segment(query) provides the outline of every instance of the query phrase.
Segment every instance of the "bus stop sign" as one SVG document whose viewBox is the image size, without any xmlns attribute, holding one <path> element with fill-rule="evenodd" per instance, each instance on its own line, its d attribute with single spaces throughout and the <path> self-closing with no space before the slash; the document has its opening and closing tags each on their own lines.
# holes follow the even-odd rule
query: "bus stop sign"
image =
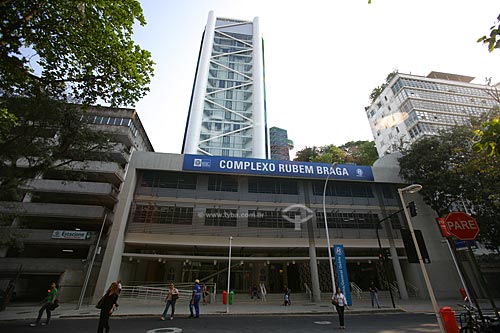
<svg viewBox="0 0 500 333">
<path fill-rule="evenodd" d="M 475 240 L 480 230 L 476 220 L 472 217 L 464 212 L 452 212 L 447 215 L 445 219 L 445 223 L 446 227 L 451 234 L 461 240 Z"/>
</svg>

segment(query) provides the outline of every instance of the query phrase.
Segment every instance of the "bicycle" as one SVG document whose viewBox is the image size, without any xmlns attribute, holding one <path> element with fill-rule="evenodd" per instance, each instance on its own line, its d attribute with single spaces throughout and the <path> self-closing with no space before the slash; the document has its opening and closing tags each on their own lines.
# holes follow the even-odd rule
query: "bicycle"
<svg viewBox="0 0 500 333">
<path fill-rule="evenodd" d="M 500 326 L 497 319 L 491 318 L 483 315 L 481 319 L 477 314 L 477 310 L 475 307 L 461 304 L 457 304 L 465 308 L 466 312 L 459 315 L 460 327 L 459 333 L 500 333 Z"/>
</svg>

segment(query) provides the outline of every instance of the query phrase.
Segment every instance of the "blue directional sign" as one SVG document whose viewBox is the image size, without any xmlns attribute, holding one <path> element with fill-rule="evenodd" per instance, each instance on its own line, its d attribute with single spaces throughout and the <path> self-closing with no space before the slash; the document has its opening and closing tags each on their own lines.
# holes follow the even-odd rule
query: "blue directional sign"
<svg viewBox="0 0 500 333">
<path fill-rule="evenodd" d="M 262 175 L 288 177 L 313 178 L 326 178 L 330 173 L 330 178 L 335 179 L 370 181 L 374 180 L 371 166 L 364 166 L 340 164 L 333 168 L 327 163 L 296 162 L 292 161 L 273 160 L 246 158 L 240 158 L 217 156 L 194 155 L 184 154 L 183 170 L 188 171 L 223 173 L 231 173 L 255 175 Z"/>
<path fill-rule="evenodd" d="M 344 249 L 343 245 L 334 245 L 333 249 L 335 256 L 335 261 L 337 273 L 338 281 L 338 285 L 337 285 L 345 296 L 349 306 L 352 306 L 352 300 L 350 292 L 350 286 L 348 278 Z"/>
</svg>

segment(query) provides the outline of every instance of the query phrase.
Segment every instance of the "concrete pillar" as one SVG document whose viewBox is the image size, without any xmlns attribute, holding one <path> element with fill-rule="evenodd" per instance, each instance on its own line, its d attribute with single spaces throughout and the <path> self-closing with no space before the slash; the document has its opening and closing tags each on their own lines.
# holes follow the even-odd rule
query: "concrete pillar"
<svg viewBox="0 0 500 333">
<path fill-rule="evenodd" d="M 321 295 L 318 270 L 315 241 L 313 225 L 313 219 L 309 218 L 306 223 L 307 227 L 309 246 L 310 269 L 312 289 L 313 297 L 313 301 L 317 303 L 321 301 Z M 304 194 L 304 204 L 307 208 L 310 206 L 309 193 L 309 189 L 306 185 L 306 181 L 300 182 L 301 185 L 300 188 Z M 302 216 L 302 218 L 306 218 L 306 216 Z"/>
</svg>

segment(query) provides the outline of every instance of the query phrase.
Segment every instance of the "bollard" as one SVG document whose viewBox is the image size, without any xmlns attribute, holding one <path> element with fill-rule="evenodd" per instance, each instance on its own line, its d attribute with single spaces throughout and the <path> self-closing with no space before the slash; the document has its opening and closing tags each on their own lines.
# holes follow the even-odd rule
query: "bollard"
<svg viewBox="0 0 500 333">
<path fill-rule="evenodd" d="M 229 304 L 232 305 L 234 300 L 234 291 L 230 291 L 229 294 Z"/>
<path fill-rule="evenodd" d="M 225 289 L 222 293 L 222 300 L 224 305 L 228 304 L 227 303 L 227 292 Z"/>
<path fill-rule="evenodd" d="M 456 320 L 454 311 L 452 311 L 451 307 L 441 307 L 439 311 L 443 319 L 444 324 L 446 331 L 446 333 L 458 333 L 459 329 Z"/>
</svg>

